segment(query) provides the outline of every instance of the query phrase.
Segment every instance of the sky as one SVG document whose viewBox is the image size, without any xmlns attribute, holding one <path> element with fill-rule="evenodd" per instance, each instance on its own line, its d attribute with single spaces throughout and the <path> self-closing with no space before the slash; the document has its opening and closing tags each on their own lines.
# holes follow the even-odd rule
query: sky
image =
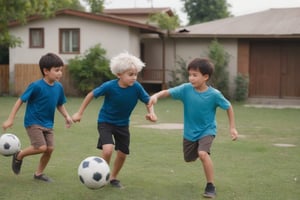
<svg viewBox="0 0 300 200">
<path fill-rule="evenodd" d="M 226 0 L 232 6 L 228 9 L 234 16 L 238 16 L 256 12 L 267 10 L 271 8 L 281 8 L 300 7 L 300 0 Z M 105 0 L 105 8 L 133 8 L 138 7 L 136 8 L 143 7 L 169 7 L 178 14 L 182 25 L 186 24 L 188 20 L 186 14 L 182 10 L 183 6 L 183 2 L 180 0 Z"/>
</svg>

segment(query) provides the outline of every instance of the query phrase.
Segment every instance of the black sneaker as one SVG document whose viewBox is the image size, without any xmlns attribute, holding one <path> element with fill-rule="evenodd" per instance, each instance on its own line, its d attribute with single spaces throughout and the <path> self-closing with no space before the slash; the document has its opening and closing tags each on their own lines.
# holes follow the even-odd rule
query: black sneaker
<svg viewBox="0 0 300 200">
<path fill-rule="evenodd" d="M 12 169 L 15 174 L 19 174 L 21 169 L 22 164 L 22 160 L 18 160 L 17 157 L 20 152 L 20 151 L 18 152 L 13 155 L 12 162 Z"/>
<path fill-rule="evenodd" d="M 110 181 L 110 185 L 113 187 L 121 189 L 124 188 L 120 182 L 119 180 L 115 179 L 111 180 Z"/>
<path fill-rule="evenodd" d="M 44 174 L 38 175 L 34 174 L 34 179 L 36 180 L 40 180 L 46 182 L 53 182 L 52 179 L 51 179 Z"/>
<path fill-rule="evenodd" d="M 207 185 L 204 192 L 203 196 L 207 198 L 214 198 L 216 195 L 216 189 L 214 185 L 212 184 L 207 184 Z"/>
</svg>

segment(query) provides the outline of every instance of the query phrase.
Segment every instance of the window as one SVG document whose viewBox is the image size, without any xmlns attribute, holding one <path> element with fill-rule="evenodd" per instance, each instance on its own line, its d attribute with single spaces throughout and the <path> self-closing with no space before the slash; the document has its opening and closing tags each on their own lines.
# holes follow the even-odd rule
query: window
<svg viewBox="0 0 300 200">
<path fill-rule="evenodd" d="M 60 39 L 59 49 L 60 53 L 80 53 L 80 30 L 78 29 L 60 29 L 59 32 L 59 41 Z"/>
<path fill-rule="evenodd" d="M 32 48 L 44 48 L 44 29 L 42 28 L 30 28 L 29 31 L 29 47 Z"/>
</svg>

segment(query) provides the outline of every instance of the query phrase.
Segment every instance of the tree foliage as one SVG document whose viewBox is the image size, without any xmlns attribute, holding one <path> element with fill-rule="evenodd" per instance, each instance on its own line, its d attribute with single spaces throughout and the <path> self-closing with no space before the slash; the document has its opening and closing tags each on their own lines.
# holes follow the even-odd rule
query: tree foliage
<svg viewBox="0 0 300 200">
<path fill-rule="evenodd" d="M 228 11 L 228 7 L 232 6 L 226 2 L 228 1 L 224 0 L 182 0 L 184 3 L 184 11 L 187 13 L 189 21 L 189 25 L 191 25 L 204 22 L 212 21 L 212 20 L 225 18 L 231 16 L 230 12 Z"/>
<path fill-rule="evenodd" d="M 73 59 L 70 59 L 68 65 L 69 71 L 75 83 L 75 85 L 82 94 L 85 95 L 94 88 L 104 82 L 113 78 L 115 76 L 110 72 L 109 65 L 109 60 L 105 57 L 106 51 L 98 44 L 86 51 L 83 56 L 77 56 Z"/>
<path fill-rule="evenodd" d="M 229 98 L 229 74 L 228 70 L 227 70 L 230 59 L 230 55 L 226 52 L 224 48 L 217 40 L 213 40 L 210 45 L 209 47 L 209 51 L 208 56 L 212 61 L 214 64 L 215 69 L 210 81 L 212 85 L 223 93 L 225 97 Z"/>
<path fill-rule="evenodd" d="M 104 1 L 106 0 L 83 0 L 89 5 L 90 9 L 90 12 L 95 13 L 102 13 L 104 9 Z"/>
<path fill-rule="evenodd" d="M 235 96 L 234 96 L 236 101 L 243 101 L 247 99 L 248 95 L 249 78 L 247 75 L 239 74 L 238 74 L 235 79 L 235 84 L 236 88 L 235 89 Z"/>
<path fill-rule="evenodd" d="M 178 15 L 169 16 L 167 13 L 157 13 L 152 15 L 151 15 L 149 20 L 152 22 L 156 22 L 158 24 L 159 28 L 163 30 L 167 30 L 168 32 L 174 30 L 178 27 L 180 26 L 180 21 Z"/>
<path fill-rule="evenodd" d="M 182 57 L 178 57 L 180 58 L 176 61 L 176 64 L 179 66 L 174 70 L 170 71 L 170 75 L 172 78 L 170 82 L 169 80 L 169 87 L 174 87 L 183 83 L 189 82 L 188 77 L 189 75 L 187 69 L 187 64 L 188 66 L 186 59 L 185 61 Z"/>
<path fill-rule="evenodd" d="M 0 11 L 1 15 L 0 20 L 0 46 L 9 47 L 13 47 L 20 46 L 22 42 L 20 38 L 17 38 L 9 34 L 8 27 L 10 22 L 15 21 L 25 24 L 28 16 L 35 15 L 41 15 L 45 17 L 49 17 L 53 15 L 57 10 L 65 8 L 70 8 L 78 10 L 84 10 L 79 1 L 80 0 L 59 0 L 61 1 L 53 0 L 0 0 Z"/>
</svg>

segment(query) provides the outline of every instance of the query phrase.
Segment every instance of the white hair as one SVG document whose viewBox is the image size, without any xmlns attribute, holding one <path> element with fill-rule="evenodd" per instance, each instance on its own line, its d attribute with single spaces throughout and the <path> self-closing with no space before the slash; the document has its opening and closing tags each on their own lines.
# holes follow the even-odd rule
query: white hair
<svg viewBox="0 0 300 200">
<path fill-rule="evenodd" d="M 126 52 L 125 53 L 121 53 L 118 55 L 112 58 L 110 62 L 110 69 L 113 74 L 116 75 L 120 73 L 122 73 L 127 70 L 133 68 L 137 70 L 139 72 L 141 71 L 144 66 L 145 68 L 145 63 L 144 63 L 138 58 Z"/>
</svg>

